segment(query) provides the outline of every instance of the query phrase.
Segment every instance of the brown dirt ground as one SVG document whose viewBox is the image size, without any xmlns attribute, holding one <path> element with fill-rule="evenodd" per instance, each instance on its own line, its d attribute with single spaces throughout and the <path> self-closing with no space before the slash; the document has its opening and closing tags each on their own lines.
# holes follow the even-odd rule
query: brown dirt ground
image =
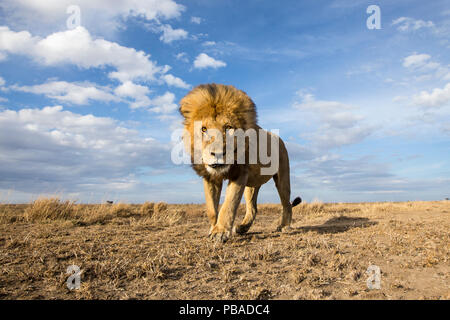
<svg viewBox="0 0 450 320">
<path fill-rule="evenodd" d="M 160 205 L 159 212 L 148 213 L 139 205 L 112 205 L 110 210 L 104 205 L 73 205 L 76 211 L 62 217 L 40 216 L 35 219 L 29 205 L 0 205 L 0 299 L 450 299 L 450 232 L 450 201 L 426 202 L 331 204 L 302 204 L 294 209 L 294 222 L 291 230 L 282 233 L 274 232 L 282 207 L 278 205 L 260 205 L 257 218 L 249 233 L 243 236 L 234 235 L 224 246 L 207 240 L 208 225 L 203 205 Z M 368 266 L 373 264 L 381 267 L 381 290 L 369 290 L 366 283 Z M 66 285 L 68 265 L 78 265 L 82 271 L 80 289 L 70 291 Z M 244 211 L 242 205 L 237 221 L 241 220 Z"/>
</svg>

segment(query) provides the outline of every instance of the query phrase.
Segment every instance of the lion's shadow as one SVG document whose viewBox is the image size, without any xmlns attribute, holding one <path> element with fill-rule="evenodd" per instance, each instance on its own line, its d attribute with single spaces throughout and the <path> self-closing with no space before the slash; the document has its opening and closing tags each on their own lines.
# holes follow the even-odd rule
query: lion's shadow
<svg viewBox="0 0 450 320">
<path fill-rule="evenodd" d="M 328 233 L 326 234 L 342 233 L 354 228 L 365 228 L 379 223 L 364 217 L 354 217 L 340 216 L 338 217 L 334 217 L 328 220 L 321 225 L 309 226 L 302 226 L 294 228 L 294 232 L 301 233 L 310 231 L 314 231 L 323 234 Z"/>
<path fill-rule="evenodd" d="M 322 234 L 332 234 L 345 232 L 351 229 L 356 228 L 366 228 L 379 223 L 364 217 L 354 217 L 340 216 L 338 217 L 334 217 L 319 225 L 303 226 L 292 228 L 284 234 L 288 235 L 292 235 L 309 232 L 310 231 L 316 232 Z M 249 232 L 242 236 L 242 240 L 249 238 L 256 237 L 261 239 L 279 237 L 284 233 L 276 232 L 269 233 L 261 232 Z"/>
</svg>

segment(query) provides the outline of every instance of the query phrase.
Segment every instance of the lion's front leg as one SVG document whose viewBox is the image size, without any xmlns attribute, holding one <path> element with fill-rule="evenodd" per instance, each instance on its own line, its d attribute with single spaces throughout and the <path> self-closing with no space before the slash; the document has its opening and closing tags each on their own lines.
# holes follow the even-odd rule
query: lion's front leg
<svg viewBox="0 0 450 320">
<path fill-rule="evenodd" d="M 217 241 L 222 242 L 226 242 L 231 235 L 233 224 L 238 207 L 241 201 L 242 197 L 247 181 L 247 173 L 234 181 L 230 181 L 227 187 L 226 192 L 225 200 L 220 210 L 217 223 L 212 229 L 210 233 L 211 238 Z"/>
<path fill-rule="evenodd" d="M 222 181 L 214 182 L 208 180 L 204 178 L 203 180 L 204 184 L 205 199 L 206 205 L 206 209 L 207 215 L 211 225 L 210 232 L 211 234 L 212 229 L 216 224 L 217 222 L 219 202 L 220 202 L 220 196 L 222 188 Z"/>
</svg>

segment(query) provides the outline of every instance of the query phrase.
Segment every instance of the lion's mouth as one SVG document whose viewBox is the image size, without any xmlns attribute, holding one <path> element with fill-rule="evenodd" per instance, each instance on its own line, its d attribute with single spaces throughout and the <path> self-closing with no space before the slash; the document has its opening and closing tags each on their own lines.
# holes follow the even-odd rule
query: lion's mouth
<svg viewBox="0 0 450 320">
<path fill-rule="evenodd" d="M 211 174 L 216 175 L 221 175 L 226 173 L 230 169 L 230 165 L 228 164 L 208 164 L 206 167 L 207 171 Z"/>
<path fill-rule="evenodd" d="M 208 166 L 215 169 L 219 169 L 225 167 L 225 164 L 209 164 Z"/>
</svg>

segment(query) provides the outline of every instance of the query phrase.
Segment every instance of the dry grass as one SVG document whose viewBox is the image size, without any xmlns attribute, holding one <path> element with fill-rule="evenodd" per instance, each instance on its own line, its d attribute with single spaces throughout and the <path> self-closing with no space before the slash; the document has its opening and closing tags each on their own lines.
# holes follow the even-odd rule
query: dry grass
<svg viewBox="0 0 450 320">
<path fill-rule="evenodd" d="M 0 299 L 39 299 L 43 298 L 78 299 L 353 299 L 450 299 L 449 259 L 450 255 L 450 201 L 421 202 L 332 204 L 318 202 L 304 203 L 294 208 L 292 229 L 282 233 L 274 232 L 281 210 L 280 205 L 270 204 L 260 205 L 256 221 L 248 234 L 241 236 L 235 235 L 224 246 L 211 243 L 206 236 L 209 228 L 203 205 L 171 205 L 164 203 L 85 205 L 53 198 L 37 200 L 29 205 L 0 205 Z M 74 263 L 82 269 L 81 289 L 72 291 L 67 290 L 65 269 Z M 382 290 L 369 290 L 366 285 L 366 269 L 373 263 L 382 269 Z M 240 206 L 237 221 L 242 218 L 245 206 Z"/>
<path fill-rule="evenodd" d="M 311 215 L 318 215 L 324 212 L 325 208 L 325 204 L 320 201 L 316 200 L 310 203 L 302 203 L 299 205 L 293 208 L 293 213 L 297 215 L 301 215 L 303 217 Z"/>
<path fill-rule="evenodd" d="M 74 202 L 68 200 L 66 201 L 61 201 L 57 198 L 39 198 L 32 203 L 29 207 L 27 207 L 24 213 L 24 219 L 27 221 L 53 220 L 60 219 L 70 219 L 75 217 L 77 213 Z"/>
<path fill-rule="evenodd" d="M 153 202 L 146 202 L 141 206 L 140 213 L 141 211 L 141 215 L 150 217 L 153 215 L 155 207 L 155 203 Z"/>
<path fill-rule="evenodd" d="M 41 222 L 51 222 L 57 220 L 62 220 L 71 221 L 75 224 L 85 225 L 98 224 L 104 224 L 119 218 L 144 217 L 143 223 L 159 225 L 172 225 L 180 222 L 185 218 L 186 214 L 184 210 L 173 208 L 169 208 L 168 204 L 163 202 L 155 203 L 151 202 L 147 202 L 142 205 L 132 205 L 123 203 L 109 204 L 89 205 L 77 204 L 73 201 L 67 200 L 63 201 L 58 198 L 39 198 L 24 208 L 22 217 L 17 217 L 12 221 Z M 12 205 L 4 205 L 2 217 L 0 221 L 11 222 L 8 218 L 14 210 Z"/>
</svg>

